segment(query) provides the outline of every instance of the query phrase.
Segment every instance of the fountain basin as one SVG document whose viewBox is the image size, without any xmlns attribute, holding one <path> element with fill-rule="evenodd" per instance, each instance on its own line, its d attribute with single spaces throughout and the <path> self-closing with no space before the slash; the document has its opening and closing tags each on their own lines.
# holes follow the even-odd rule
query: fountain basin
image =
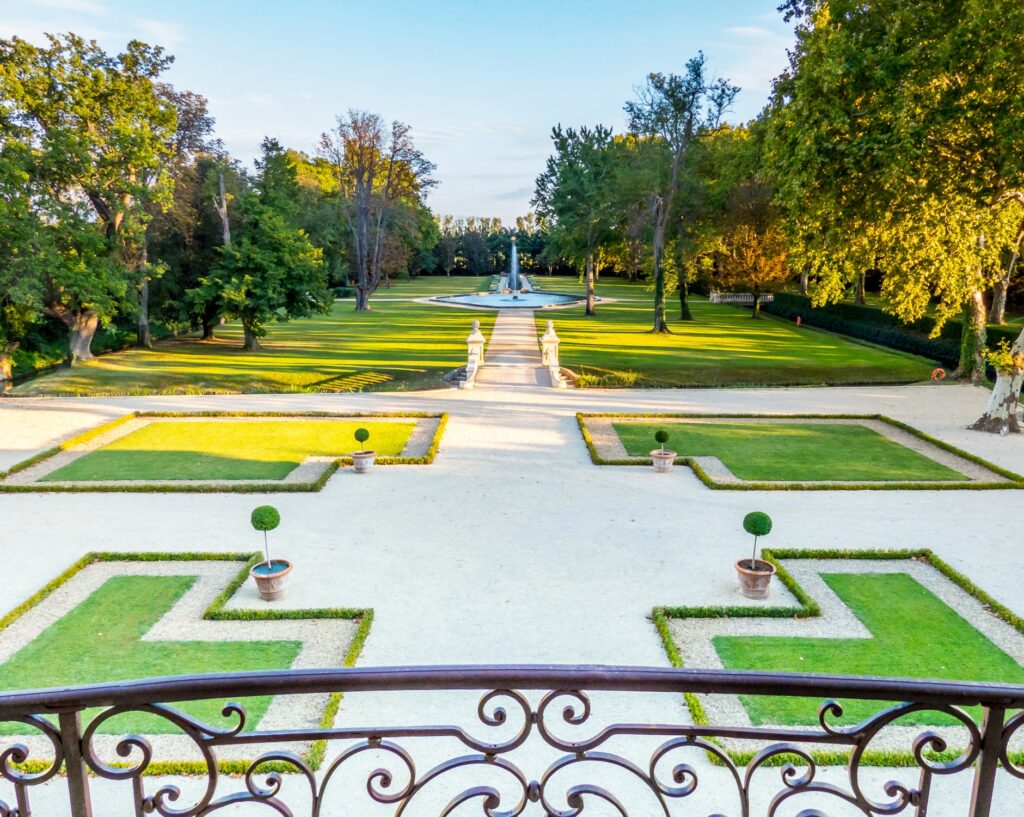
<svg viewBox="0 0 1024 817">
<path fill-rule="evenodd" d="M 534 309 L 553 308 L 572 305 L 584 301 L 584 297 L 559 293 L 549 292 L 523 291 L 516 295 L 496 292 L 483 292 L 434 297 L 430 300 L 440 303 L 453 304 L 474 308 L 495 309 L 517 308 Z"/>
</svg>

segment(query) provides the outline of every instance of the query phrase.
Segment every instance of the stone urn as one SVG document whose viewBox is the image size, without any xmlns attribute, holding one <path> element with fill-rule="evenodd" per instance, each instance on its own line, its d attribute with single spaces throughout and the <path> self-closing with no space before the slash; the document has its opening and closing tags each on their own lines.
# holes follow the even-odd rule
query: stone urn
<svg viewBox="0 0 1024 817">
<path fill-rule="evenodd" d="M 735 562 L 735 568 L 738 574 L 741 592 L 747 598 L 758 600 L 762 600 L 767 598 L 771 580 L 776 571 L 774 565 L 764 560 L 746 558 Z"/>
<path fill-rule="evenodd" d="M 261 598 L 265 601 L 275 601 L 281 599 L 287 591 L 292 565 L 289 561 L 281 559 L 261 562 L 251 568 L 250 573 L 256 583 Z"/>
<path fill-rule="evenodd" d="M 352 453 L 353 467 L 354 472 L 358 474 L 364 474 L 370 471 L 375 461 L 376 455 L 376 451 L 359 451 Z"/>
<path fill-rule="evenodd" d="M 663 473 L 671 471 L 677 455 L 675 451 L 664 449 L 656 449 L 650 452 L 655 472 Z"/>
</svg>

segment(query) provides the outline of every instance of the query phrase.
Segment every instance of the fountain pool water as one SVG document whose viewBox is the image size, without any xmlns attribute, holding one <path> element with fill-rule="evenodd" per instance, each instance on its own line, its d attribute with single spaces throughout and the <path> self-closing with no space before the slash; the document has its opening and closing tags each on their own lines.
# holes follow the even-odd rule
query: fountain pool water
<svg viewBox="0 0 1024 817">
<path fill-rule="evenodd" d="M 494 292 L 480 292 L 436 297 L 431 300 L 441 303 L 454 304 L 471 307 L 500 309 L 511 308 L 539 309 L 570 305 L 582 301 L 583 297 L 559 293 L 534 291 L 530 282 L 521 275 L 519 270 L 517 246 L 513 237 L 511 248 L 509 273 L 507 277 L 507 288 Z"/>
<path fill-rule="evenodd" d="M 496 309 L 515 308 L 537 309 L 569 305 L 583 301 L 582 297 L 565 294 L 549 292 L 528 291 L 518 293 L 517 296 L 500 292 L 478 293 L 469 293 L 447 296 L 439 296 L 431 299 L 439 303 L 458 304 L 471 307 Z"/>
</svg>

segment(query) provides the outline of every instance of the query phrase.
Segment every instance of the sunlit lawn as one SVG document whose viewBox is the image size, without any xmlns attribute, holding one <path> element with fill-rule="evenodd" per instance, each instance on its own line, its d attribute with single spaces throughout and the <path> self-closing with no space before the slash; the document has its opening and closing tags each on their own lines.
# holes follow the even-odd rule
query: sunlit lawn
<svg viewBox="0 0 1024 817">
<path fill-rule="evenodd" d="M 275 419 L 155 421 L 69 463 L 43 478 L 50 481 L 185 480 L 282 479 L 305 459 L 314 455 L 339 457 L 361 448 L 352 435 L 357 428 L 364 427 L 371 433 L 365 447 L 383 456 L 396 456 L 400 454 L 415 426 L 414 422 L 374 422 L 367 420 L 348 421 L 317 419 L 287 420 Z"/>
<path fill-rule="evenodd" d="M 821 576 L 871 633 L 871 638 L 836 638 L 736 636 L 716 636 L 713 643 L 726 668 L 767 672 L 786 671 L 978 681 L 997 683 L 1022 683 L 1024 674 L 1020 665 L 934 594 L 906 573 L 876 574 L 833 573 Z M 807 699 L 745 695 L 740 697 L 754 724 L 816 725 L 818 721 L 818 702 Z M 878 702 L 843 700 L 843 723 L 857 722 L 876 714 L 883 705 Z M 950 718 L 927 710 L 901 721 L 932 724 L 952 723 Z"/>
<path fill-rule="evenodd" d="M 741 421 L 723 423 L 675 422 L 666 420 L 649 423 L 612 423 L 630 456 L 645 456 L 658 445 L 654 441 L 655 430 L 664 428 L 671 436 L 665 446 L 683 456 L 713 456 L 718 458 L 740 479 L 755 481 L 846 481 L 963 480 L 963 475 L 883 436 L 864 425 L 787 422 L 773 423 L 745 423 Z"/>
<path fill-rule="evenodd" d="M 350 300 L 335 303 L 330 314 L 270 326 L 261 352 L 249 353 L 242 351 L 242 329 L 237 323 L 220 327 L 213 343 L 184 338 L 159 342 L 153 350 L 134 349 L 107 355 L 73 369 L 62 369 L 18 386 L 15 394 L 204 393 L 400 390 L 437 387 L 444 373 L 466 363 L 465 339 L 475 318 L 489 336 L 495 314 L 490 312 L 385 300 L 487 288 L 490 278 L 417 279 L 380 290 L 370 312 L 356 313 Z"/>
<path fill-rule="evenodd" d="M 751 311 L 733 306 L 713 304 L 702 298 L 690 299 L 695 321 L 679 321 L 679 305 L 673 293 L 668 303 L 671 334 L 650 334 L 652 319 L 652 294 L 642 285 L 602 279 L 596 288 L 599 296 L 631 299 L 598 305 L 596 317 L 586 318 L 581 307 L 536 312 L 539 325 L 552 318 L 561 341 L 560 356 L 562 364 L 583 376 L 582 386 L 658 386 L 818 384 L 906 382 L 927 380 L 935 363 L 918 357 L 890 351 L 768 317 L 752 321 Z M 581 286 L 573 279 L 536 276 L 539 283 L 550 291 L 580 292 Z"/>
<path fill-rule="evenodd" d="M 39 636 L 0 666 L 0 689 L 9 690 L 90 684 L 176 674 L 284 669 L 293 665 L 302 645 L 294 641 L 143 641 L 145 635 L 197 581 L 195 576 L 120 576 L 109 579 L 80 604 L 47 627 Z M 134 712 L 112 718 L 102 731 L 156 733 L 176 731 L 166 719 Z M 212 700 L 178 704 L 187 714 L 210 723 L 221 723 L 222 701 Z M 270 696 L 242 699 L 249 717 L 249 729 L 258 724 L 270 702 Z M 32 731 L 14 722 L 0 725 L 0 734 L 17 734 Z"/>
</svg>

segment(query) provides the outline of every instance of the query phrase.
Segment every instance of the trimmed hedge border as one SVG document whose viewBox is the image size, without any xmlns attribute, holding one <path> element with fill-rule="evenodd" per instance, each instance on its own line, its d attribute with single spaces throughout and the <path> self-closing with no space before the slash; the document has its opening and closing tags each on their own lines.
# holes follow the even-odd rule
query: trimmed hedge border
<svg viewBox="0 0 1024 817">
<path fill-rule="evenodd" d="M 798 420 L 803 419 L 872 420 L 882 422 L 906 432 L 945 451 L 989 470 L 1005 478 L 1009 482 L 899 482 L 877 483 L 839 482 L 798 483 L 790 482 L 758 482 L 728 483 L 716 482 L 692 457 L 678 456 L 674 462 L 689 467 L 706 487 L 717 490 L 759 491 L 792 490 L 805 491 L 854 490 L 999 490 L 1024 488 L 1024 477 L 925 433 L 909 425 L 882 414 L 788 414 L 782 415 L 741 413 L 645 413 L 627 414 L 610 412 L 606 413 L 577 413 L 576 418 L 593 464 L 604 466 L 650 466 L 651 458 L 607 459 L 600 455 L 586 424 L 587 418 L 662 419 L 756 419 Z"/>
<path fill-rule="evenodd" d="M 233 552 L 221 553 L 190 552 L 166 553 L 103 552 L 88 553 L 30 597 L 0 618 L 0 632 L 44 600 L 84 569 L 92 564 L 106 562 L 205 561 L 232 561 L 244 563 L 239 572 L 203 613 L 203 620 L 228 621 L 253 621 L 315 619 L 340 619 L 361 621 L 341 665 L 347 668 L 355 666 L 372 626 L 374 611 L 370 608 L 316 608 L 312 609 L 228 610 L 224 606 L 249 577 L 249 569 L 264 559 L 260 552 Z M 145 772 L 145 776 L 168 775 L 206 775 L 207 767 L 199 761 L 162 761 L 151 764 Z M 335 691 L 330 696 L 317 727 L 325 729 L 332 727 L 344 694 Z M 326 754 L 327 740 L 321 739 L 312 742 L 303 760 L 315 771 L 320 767 Z M 233 759 L 217 761 L 218 770 L 225 774 L 244 774 L 250 765 L 248 761 Z M 269 762 L 258 767 L 261 772 L 296 773 L 295 767 L 283 762 Z M 50 766 L 44 761 L 34 761 L 17 765 L 17 769 L 32 773 L 42 772 Z M 115 764 L 126 769 L 130 764 Z"/>
<path fill-rule="evenodd" d="M 352 457 L 342 457 L 331 462 L 319 477 L 312 482 L 294 483 L 267 482 L 234 485 L 226 484 L 205 484 L 177 485 L 161 482 L 144 485 L 49 485 L 40 483 L 25 485 L 6 485 L 3 481 L 8 477 L 66 450 L 80 445 L 129 421 L 139 418 L 253 418 L 257 417 L 278 418 L 397 418 L 438 419 L 438 425 L 427 452 L 421 457 L 379 457 L 375 462 L 382 465 L 428 465 L 434 461 L 448 420 L 448 413 L 410 412 L 241 412 L 219 411 L 178 412 L 160 411 L 134 411 L 86 431 L 14 465 L 6 471 L 0 471 L 0 493 L 62 492 L 67 493 L 87 492 L 146 493 L 262 493 L 319 492 L 340 467 L 352 464 Z"/>
<path fill-rule="evenodd" d="M 651 619 L 661 639 L 671 666 L 680 668 L 685 665 L 669 629 L 669 620 L 689 618 L 813 618 L 821 615 L 820 606 L 781 564 L 782 560 L 806 559 L 811 560 L 859 559 L 868 560 L 912 560 L 928 564 L 971 596 L 992 614 L 1024 635 L 1024 620 L 938 556 L 929 549 L 882 550 L 878 549 L 853 550 L 847 549 L 776 549 L 764 548 L 761 556 L 775 567 L 777 577 L 797 599 L 797 606 L 753 607 L 748 605 L 693 607 L 659 606 L 652 609 Z M 913 753 L 873 750 L 862 755 L 861 766 L 917 767 Z M 684 692 L 683 697 L 695 725 L 710 726 L 710 720 L 696 693 Z M 810 752 L 815 763 L 822 765 L 843 765 L 849 760 L 850 751 L 835 750 Z M 746 766 L 757 752 L 727 750 L 730 759 L 738 765 Z M 960 755 L 956 750 L 949 750 L 943 753 L 928 753 L 928 757 L 939 761 L 952 760 Z M 765 765 L 801 764 L 796 756 L 778 756 Z M 1024 762 L 1024 751 L 1011 753 L 1011 760 L 1018 764 Z M 722 761 L 709 752 L 707 757 L 718 766 Z M 720 740 L 708 738 L 720 746 Z"/>
</svg>

